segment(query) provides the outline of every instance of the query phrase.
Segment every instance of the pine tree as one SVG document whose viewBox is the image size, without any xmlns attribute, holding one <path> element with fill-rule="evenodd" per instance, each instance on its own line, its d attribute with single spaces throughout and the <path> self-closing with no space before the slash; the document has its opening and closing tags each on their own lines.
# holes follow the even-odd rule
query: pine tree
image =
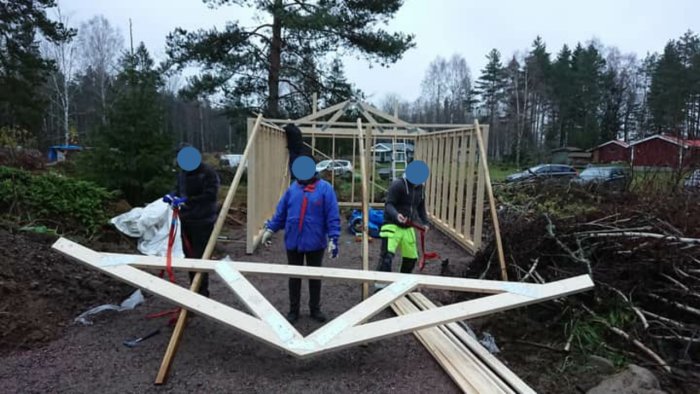
<svg viewBox="0 0 700 394">
<path fill-rule="evenodd" d="M 299 0 L 203 0 L 213 7 L 230 4 L 253 8 L 270 19 L 253 28 L 247 28 L 236 22 L 229 22 L 222 31 L 216 29 L 191 32 L 178 28 L 168 36 L 168 53 L 172 61 L 179 66 L 200 65 L 207 71 L 200 76 L 191 80 L 190 90 L 209 93 L 223 90 L 231 100 L 239 100 L 239 95 L 248 96 L 251 104 L 263 108 L 266 114 L 275 117 L 280 115 L 284 74 L 295 63 L 288 61 L 292 57 L 302 57 L 304 50 L 311 49 L 319 70 L 321 61 L 327 54 L 342 51 L 358 53 L 370 61 L 385 65 L 396 62 L 405 51 L 414 46 L 413 36 L 400 33 L 389 33 L 381 27 L 396 14 L 403 4 L 403 0 L 361 1 L 328 0 L 322 1 Z M 301 75 L 311 70 L 297 69 Z"/>
<path fill-rule="evenodd" d="M 60 23 L 52 21 L 46 16 L 46 9 L 57 6 L 55 0 L 14 0 L 0 2 L 0 127 L 9 126 L 25 128 L 35 132 L 40 128 L 41 120 L 46 103 L 45 97 L 41 89 L 50 72 L 55 68 L 52 62 L 41 57 L 38 46 L 38 33 L 50 42 L 58 43 L 70 40 L 75 33 L 73 30 L 67 29 Z"/>
<path fill-rule="evenodd" d="M 482 105 L 487 112 L 487 118 L 492 131 L 493 142 L 488 145 L 496 147 L 493 151 L 496 158 L 500 159 L 500 152 L 498 149 L 498 135 L 496 121 L 499 108 L 505 97 L 505 72 L 501 60 L 500 52 L 494 48 L 488 53 L 486 57 L 488 61 L 479 78 L 476 82 L 476 86 L 482 101 Z"/>
<path fill-rule="evenodd" d="M 658 60 L 652 73 L 652 80 L 649 95 L 649 106 L 654 125 L 657 132 L 669 132 L 680 135 L 683 125 L 685 101 L 687 96 L 687 85 L 684 77 L 685 71 L 677 45 L 675 41 L 670 41 L 666 46 L 663 53 Z"/>
<path fill-rule="evenodd" d="M 162 85 L 161 75 L 154 67 L 154 62 L 142 42 L 133 54 L 127 52 L 121 60 L 121 70 L 116 79 L 116 89 L 114 102 L 107 118 L 107 122 L 97 138 L 95 147 L 81 157 L 81 166 L 86 177 L 104 186 L 110 190 L 120 190 L 127 201 L 133 205 L 139 205 L 149 201 L 167 192 L 172 184 L 168 170 L 174 156 L 171 138 L 163 132 L 163 115 L 162 98 L 159 91 Z"/>
</svg>

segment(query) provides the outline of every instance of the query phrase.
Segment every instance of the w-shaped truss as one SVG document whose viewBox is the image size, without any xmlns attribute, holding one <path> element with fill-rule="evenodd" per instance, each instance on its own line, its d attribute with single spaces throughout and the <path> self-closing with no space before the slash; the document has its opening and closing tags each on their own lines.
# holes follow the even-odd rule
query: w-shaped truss
<svg viewBox="0 0 700 394">
<path fill-rule="evenodd" d="M 295 356 L 302 358 L 402 334 L 429 327 L 481 316 L 552 299 L 591 289 L 594 285 L 589 276 L 585 275 L 546 284 L 536 284 L 494 281 L 331 268 L 240 262 L 228 262 L 192 259 L 173 259 L 172 267 L 178 270 L 216 272 L 250 311 L 250 315 L 143 271 L 139 268 L 165 268 L 164 258 L 136 255 L 100 253 L 61 237 L 52 247 L 57 250 L 111 276 L 152 293 L 197 313 L 228 325 L 255 338 Z M 319 279 L 339 279 L 390 284 L 385 288 L 305 337 L 301 335 L 243 275 L 245 273 Z M 493 294 L 485 297 L 387 319 L 365 323 L 373 316 L 400 298 L 418 287 Z"/>
</svg>

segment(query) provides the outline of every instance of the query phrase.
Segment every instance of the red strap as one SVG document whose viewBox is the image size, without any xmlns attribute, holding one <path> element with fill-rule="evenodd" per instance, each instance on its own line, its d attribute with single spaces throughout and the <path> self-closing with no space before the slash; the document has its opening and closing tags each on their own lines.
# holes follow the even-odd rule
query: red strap
<svg viewBox="0 0 700 394">
<path fill-rule="evenodd" d="M 174 273 L 172 267 L 172 250 L 174 245 L 177 232 L 177 223 L 179 214 L 179 210 L 176 206 L 173 210 L 172 219 L 168 239 L 168 243 L 166 255 L 166 271 L 171 282 L 175 284 L 175 278 Z"/>
<path fill-rule="evenodd" d="M 426 228 L 415 223 L 409 220 L 407 224 L 418 230 L 420 234 L 421 252 L 421 256 L 419 260 L 419 270 L 422 271 L 424 267 L 427 260 L 432 260 L 441 259 L 440 255 L 436 252 L 425 252 L 425 238 Z"/>
<path fill-rule="evenodd" d="M 308 193 L 313 193 L 315 190 L 316 182 L 314 182 L 305 186 L 303 190 L 304 194 L 301 209 L 298 229 L 300 234 L 303 228 L 303 221 L 306 213 L 308 202 Z"/>
</svg>

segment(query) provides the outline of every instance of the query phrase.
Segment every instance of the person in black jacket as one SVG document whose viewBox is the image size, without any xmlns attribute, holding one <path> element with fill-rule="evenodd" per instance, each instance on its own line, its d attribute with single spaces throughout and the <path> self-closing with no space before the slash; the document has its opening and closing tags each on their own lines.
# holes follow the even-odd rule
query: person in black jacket
<svg viewBox="0 0 700 394">
<path fill-rule="evenodd" d="M 217 218 L 217 197 L 220 183 L 218 175 L 214 170 L 200 159 L 199 165 L 191 171 L 182 170 L 178 175 L 176 189 L 173 194 L 178 197 L 186 199 L 185 205 L 180 208 L 180 214 L 181 226 L 185 256 L 189 258 L 201 258 L 203 255 Z M 199 291 L 201 295 L 209 296 L 208 283 L 208 274 L 204 273 Z M 194 278 L 195 272 L 189 272 L 190 282 Z"/>
<path fill-rule="evenodd" d="M 287 141 L 287 148 L 289 152 L 289 160 L 288 164 L 292 182 L 296 179 L 292 170 L 292 165 L 297 158 L 303 156 L 311 156 L 311 150 L 303 144 L 303 140 L 302 131 L 295 125 L 290 123 L 284 126 L 284 129 Z"/>
<path fill-rule="evenodd" d="M 387 191 L 384 215 L 384 222 L 380 230 L 380 236 L 382 240 L 380 258 L 378 266 L 378 271 L 392 272 L 392 263 L 397 249 L 401 250 L 402 260 L 400 273 L 412 273 L 418 258 L 418 254 L 415 231 L 411 226 L 411 222 L 422 226 L 427 230 L 429 223 L 425 205 L 424 177 L 411 177 L 407 167 L 407 173 L 401 178 L 394 180 Z M 421 183 L 412 183 L 409 179 L 414 180 L 419 179 Z"/>
</svg>

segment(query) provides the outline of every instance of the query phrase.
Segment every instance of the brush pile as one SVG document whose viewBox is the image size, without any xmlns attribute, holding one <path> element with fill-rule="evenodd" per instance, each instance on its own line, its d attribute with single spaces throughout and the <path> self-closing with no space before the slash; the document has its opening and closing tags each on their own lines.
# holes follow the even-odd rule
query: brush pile
<svg viewBox="0 0 700 394">
<path fill-rule="evenodd" d="M 497 191 L 500 203 L 499 216 L 510 280 L 544 283 L 586 273 L 591 275 L 597 285 L 593 292 L 559 301 L 557 313 L 551 313 L 552 324 L 561 329 L 562 350 L 571 351 L 577 349 L 587 353 L 653 365 L 685 381 L 698 379 L 700 356 L 700 196 L 677 192 L 638 191 L 619 194 L 592 193 L 577 187 L 530 184 L 503 188 Z M 477 257 L 466 276 L 493 279 L 500 277 L 493 241 Z"/>
</svg>

